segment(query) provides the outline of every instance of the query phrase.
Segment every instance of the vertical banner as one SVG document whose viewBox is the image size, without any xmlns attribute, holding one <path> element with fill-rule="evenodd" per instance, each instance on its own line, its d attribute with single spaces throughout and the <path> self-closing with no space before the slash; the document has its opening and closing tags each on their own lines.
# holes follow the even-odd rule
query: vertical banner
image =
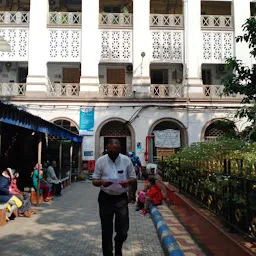
<svg viewBox="0 0 256 256">
<path fill-rule="evenodd" d="M 94 133 L 94 108 L 92 107 L 89 107 L 85 108 L 81 108 L 80 111 L 80 121 L 79 134 L 82 135 L 93 135 Z"/>
</svg>

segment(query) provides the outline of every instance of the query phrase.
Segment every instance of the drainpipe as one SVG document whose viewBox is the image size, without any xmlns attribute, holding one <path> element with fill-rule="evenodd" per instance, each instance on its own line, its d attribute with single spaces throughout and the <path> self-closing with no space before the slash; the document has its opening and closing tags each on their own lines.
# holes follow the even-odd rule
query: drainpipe
<svg viewBox="0 0 256 256">
<path fill-rule="evenodd" d="M 149 138 L 153 138 L 156 136 L 152 135 L 148 135 L 147 137 L 146 135 L 146 150 L 144 154 L 145 161 L 147 162 L 148 160 L 148 150 L 149 152 L 148 146 L 148 142 Z"/>
</svg>

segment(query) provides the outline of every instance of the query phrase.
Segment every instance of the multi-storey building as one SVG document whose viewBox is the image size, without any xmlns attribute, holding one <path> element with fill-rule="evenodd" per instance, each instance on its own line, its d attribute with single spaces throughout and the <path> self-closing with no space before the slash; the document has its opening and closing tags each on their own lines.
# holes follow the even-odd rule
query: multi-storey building
<svg viewBox="0 0 256 256">
<path fill-rule="evenodd" d="M 246 44 L 235 44 L 235 37 L 243 32 L 241 27 L 247 18 L 254 15 L 254 4 L 247 0 L 202 1 L 198 0 L 49 0 L 0 0 L 0 34 L 10 43 L 12 51 L 8 53 L 0 53 L 0 94 L 2 98 L 22 106 L 32 113 L 78 132 L 79 128 L 80 108 L 94 107 L 94 130 L 92 135 L 85 136 L 83 144 L 83 160 L 97 159 L 103 151 L 108 137 L 119 137 L 123 145 L 123 152 L 134 151 L 143 160 L 152 161 L 153 156 L 160 156 L 163 150 L 152 143 L 154 131 L 172 129 L 177 131 L 174 144 L 164 151 L 172 151 L 180 143 L 180 147 L 216 136 L 226 132 L 214 122 L 219 119 L 232 119 L 236 110 L 240 106 L 241 96 L 237 95 L 226 97 L 221 95 L 223 88 L 221 80 L 225 72 L 225 59 L 231 56 L 236 56 L 248 65 L 253 65 L 255 60 L 251 58 Z M 236 119 L 237 130 L 245 129 L 245 123 Z"/>
</svg>

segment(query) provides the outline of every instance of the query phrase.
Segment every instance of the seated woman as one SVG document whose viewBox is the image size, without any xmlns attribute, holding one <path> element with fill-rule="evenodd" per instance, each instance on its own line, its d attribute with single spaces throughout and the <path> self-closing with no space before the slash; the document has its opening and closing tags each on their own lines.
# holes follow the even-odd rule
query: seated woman
<svg viewBox="0 0 256 256">
<path fill-rule="evenodd" d="M 50 191 L 50 188 L 48 184 L 47 186 L 47 182 L 43 179 L 43 174 L 42 165 L 38 166 L 38 164 L 35 165 L 34 170 L 32 176 L 33 186 L 35 189 L 36 191 L 38 188 L 38 175 L 41 175 L 39 176 L 40 182 L 40 186 L 39 188 L 43 190 L 43 197 L 45 202 L 47 202 L 51 200 L 52 199 Z M 39 173 L 38 170 L 38 169 L 40 169 Z"/>
<path fill-rule="evenodd" d="M 163 195 L 161 191 L 161 189 L 156 183 L 156 179 L 153 177 L 149 177 L 148 182 L 149 180 L 148 186 L 148 190 L 146 193 L 145 203 L 145 207 L 140 214 L 145 215 L 148 213 L 150 205 L 153 204 L 153 205 L 157 205 L 161 204 L 163 199 L 164 199 Z"/>
<path fill-rule="evenodd" d="M 4 170 L 0 176 L 0 202 L 3 203 L 7 203 L 8 207 L 6 210 L 6 220 L 9 221 L 9 219 L 13 214 L 14 210 L 18 208 L 16 204 L 15 199 L 9 190 L 10 185 L 10 181 L 13 176 L 12 172 L 10 168 L 7 168 L 5 171 Z"/>
<path fill-rule="evenodd" d="M 36 211 L 31 209 L 30 194 L 26 192 L 22 192 L 18 189 L 17 184 L 17 180 L 19 176 L 19 173 L 12 169 L 13 177 L 11 180 L 10 186 L 9 189 L 10 193 L 11 193 L 20 199 L 22 203 L 22 206 L 18 209 L 19 215 L 20 216 L 29 217 L 33 214 L 37 212 Z"/>
<path fill-rule="evenodd" d="M 144 173 L 143 175 L 145 182 L 144 181 L 144 186 L 143 190 L 139 191 L 138 193 L 136 207 L 136 211 L 138 211 L 144 208 L 145 199 L 146 197 L 146 193 L 148 189 L 148 177 L 149 177 L 147 173 Z"/>
</svg>

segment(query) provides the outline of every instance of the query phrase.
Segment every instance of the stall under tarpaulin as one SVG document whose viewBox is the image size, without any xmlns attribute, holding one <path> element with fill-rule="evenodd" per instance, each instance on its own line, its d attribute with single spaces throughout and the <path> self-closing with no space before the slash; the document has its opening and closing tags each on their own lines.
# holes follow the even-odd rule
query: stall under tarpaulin
<svg viewBox="0 0 256 256">
<path fill-rule="evenodd" d="M 76 142 L 82 142 L 83 139 L 84 138 L 64 128 L 53 123 L 47 121 L 37 116 L 35 116 L 25 111 L 20 109 L 16 106 L 2 101 L 0 99 L 0 122 L 1 122 L 21 127 L 32 130 L 36 132 L 39 132 L 49 134 L 60 137 L 61 138 L 70 140 Z"/>
</svg>

